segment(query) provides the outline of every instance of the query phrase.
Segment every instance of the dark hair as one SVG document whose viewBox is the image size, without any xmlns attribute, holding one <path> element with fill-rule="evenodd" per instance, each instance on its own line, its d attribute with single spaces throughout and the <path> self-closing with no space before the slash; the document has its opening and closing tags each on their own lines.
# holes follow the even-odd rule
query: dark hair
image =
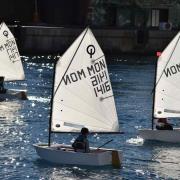
<svg viewBox="0 0 180 180">
<path fill-rule="evenodd" d="M 4 76 L 0 76 L 0 81 L 4 81 Z"/>
<path fill-rule="evenodd" d="M 88 128 L 83 127 L 81 130 L 81 134 L 83 134 L 84 135 L 89 133 L 89 132 Z"/>
</svg>

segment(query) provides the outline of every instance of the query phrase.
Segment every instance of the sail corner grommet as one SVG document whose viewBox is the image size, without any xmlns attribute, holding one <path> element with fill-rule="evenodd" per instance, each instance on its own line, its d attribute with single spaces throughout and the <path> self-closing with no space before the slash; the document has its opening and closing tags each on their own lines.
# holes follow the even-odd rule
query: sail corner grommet
<svg viewBox="0 0 180 180">
<path fill-rule="evenodd" d="M 59 128 L 60 126 L 60 124 L 56 124 L 56 127 Z"/>
</svg>

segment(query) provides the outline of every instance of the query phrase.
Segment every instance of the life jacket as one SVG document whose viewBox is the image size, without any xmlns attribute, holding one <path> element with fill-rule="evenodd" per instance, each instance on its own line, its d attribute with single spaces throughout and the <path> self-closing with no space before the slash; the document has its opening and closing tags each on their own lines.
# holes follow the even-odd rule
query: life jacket
<svg viewBox="0 0 180 180">
<path fill-rule="evenodd" d="M 72 145 L 73 148 L 76 149 L 85 149 L 85 143 L 84 142 L 76 141 L 76 139 Z"/>
<path fill-rule="evenodd" d="M 78 137 L 74 142 L 72 145 L 72 146 L 75 150 L 76 152 L 77 149 L 86 150 L 86 138 L 83 136 L 82 135 L 78 136 Z"/>
</svg>

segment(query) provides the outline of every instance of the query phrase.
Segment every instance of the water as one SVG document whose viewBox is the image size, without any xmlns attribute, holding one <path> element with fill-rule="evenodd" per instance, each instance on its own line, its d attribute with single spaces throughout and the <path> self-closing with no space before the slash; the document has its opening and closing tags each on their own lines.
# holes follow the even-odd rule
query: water
<svg viewBox="0 0 180 180">
<path fill-rule="evenodd" d="M 151 92 L 153 87 L 155 59 L 151 57 L 129 57 L 123 58 L 111 57 L 114 63 L 108 66 L 109 70 L 115 97 L 121 130 L 125 134 L 111 135 L 102 135 L 96 134 L 89 137 L 92 146 L 98 146 L 111 139 L 115 140 L 105 147 L 120 149 L 123 151 L 123 162 L 122 169 L 115 169 L 110 166 L 98 168 L 77 166 L 59 166 L 51 164 L 39 159 L 32 145 L 38 142 L 47 142 L 48 134 L 48 126 L 50 106 L 49 105 L 51 93 L 52 83 L 53 66 L 51 57 L 40 57 L 45 60 L 45 63 L 40 63 L 40 58 L 36 57 L 23 57 L 26 77 L 26 81 L 6 83 L 6 87 L 11 88 L 19 88 L 28 90 L 29 101 L 12 101 L 0 102 L 0 179 L 7 180 L 11 179 L 24 180 L 29 179 L 34 180 L 53 179 L 51 180 L 68 179 L 130 179 L 180 179 L 180 145 L 161 143 L 144 143 L 138 136 L 137 128 L 145 127 L 151 127 L 151 117 L 152 97 Z M 71 143 L 75 135 L 69 134 L 57 134 L 53 136 L 53 142 L 66 143 Z"/>
</svg>

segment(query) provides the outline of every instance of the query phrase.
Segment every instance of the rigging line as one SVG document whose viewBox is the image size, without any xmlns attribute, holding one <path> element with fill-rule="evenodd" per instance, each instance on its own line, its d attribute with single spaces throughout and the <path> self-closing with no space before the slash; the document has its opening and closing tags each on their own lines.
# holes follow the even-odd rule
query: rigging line
<svg viewBox="0 0 180 180">
<path fill-rule="evenodd" d="M 164 71 L 166 68 L 169 62 L 170 61 L 173 54 L 176 48 L 180 38 L 180 34 L 178 38 L 178 39 L 173 49 L 173 51 L 172 51 L 168 60 L 160 76 L 153 89 L 152 92 L 153 93 L 162 76 L 164 72 Z M 157 72 L 157 69 L 156 70 Z"/>
<path fill-rule="evenodd" d="M 60 81 L 55 91 L 53 96 L 55 96 L 60 85 L 61 85 L 63 78 L 67 72 L 72 62 L 73 61 L 76 54 L 85 36 L 88 30 L 88 28 L 87 28 L 78 46 L 69 64 L 67 68 Z"/>
</svg>

